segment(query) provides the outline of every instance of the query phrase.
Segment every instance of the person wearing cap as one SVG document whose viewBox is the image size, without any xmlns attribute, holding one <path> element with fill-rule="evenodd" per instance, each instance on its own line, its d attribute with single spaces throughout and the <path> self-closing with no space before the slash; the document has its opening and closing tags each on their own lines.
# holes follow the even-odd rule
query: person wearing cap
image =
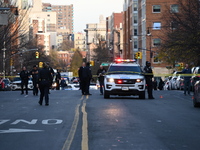
<svg viewBox="0 0 200 150">
<path fill-rule="evenodd" d="M 150 99 L 154 99 L 153 94 L 153 84 L 152 80 L 153 76 L 153 72 L 151 67 L 151 63 L 148 61 L 146 61 L 146 66 L 144 68 L 145 77 L 147 86 L 148 98 Z"/>
<path fill-rule="evenodd" d="M 104 81 L 104 76 L 106 72 L 106 70 L 101 64 L 100 67 L 97 72 L 98 80 L 99 80 L 100 90 L 100 94 L 103 95 L 103 91 Z"/>
<path fill-rule="evenodd" d="M 48 67 L 46 63 L 43 63 L 43 68 L 39 71 L 38 76 L 38 81 L 40 92 L 40 98 L 38 103 L 41 105 L 42 105 L 43 101 L 44 96 L 45 98 L 45 105 L 48 106 L 49 104 L 49 87 L 51 82 L 52 84 L 52 76 L 50 70 L 49 71 Z"/>
</svg>

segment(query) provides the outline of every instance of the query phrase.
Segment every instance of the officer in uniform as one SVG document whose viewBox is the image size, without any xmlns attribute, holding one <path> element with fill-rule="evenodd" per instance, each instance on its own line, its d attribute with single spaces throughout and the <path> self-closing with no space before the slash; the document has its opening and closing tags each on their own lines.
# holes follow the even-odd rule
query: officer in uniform
<svg viewBox="0 0 200 150">
<path fill-rule="evenodd" d="M 98 68 L 97 74 L 100 86 L 100 91 L 101 95 L 103 95 L 103 91 L 104 81 L 104 75 L 106 72 L 106 70 L 101 64 L 99 70 Z"/>
<path fill-rule="evenodd" d="M 144 70 L 146 81 L 148 94 L 148 98 L 150 99 L 154 99 L 152 92 L 153 90 L 153 84 L 152 80 L 153 76 L 153 72 L 151 67 L 151 63 L 148 61 L 146 61 L 146 65 L 144 69 Z"/>
<path fill-rule="evenodd" d="M 25 87 L 26 95 L 28 95 L 28 87 L 29 73 L 26 69 L 25 65 L 22 69 L 21 73 L 20 71 L 21 85 L 21 95 L 24 94 L 24 85 Z"/>
<path fill-rule="evenodd" d="M 46 63 L 43 63 L 43 68 L 39 71 L 38 76 L 38 81 L 40 92 L 40 99 L 38 103 L 41 105 L 42 105 L 43 101 L 44 96 L 45 98 L 45 105 L 48 106 L 49 104 L 49 87 L 52 82 L 52 76 L 50 70 L 49 71 L 48 67 Z"/>
</svg>

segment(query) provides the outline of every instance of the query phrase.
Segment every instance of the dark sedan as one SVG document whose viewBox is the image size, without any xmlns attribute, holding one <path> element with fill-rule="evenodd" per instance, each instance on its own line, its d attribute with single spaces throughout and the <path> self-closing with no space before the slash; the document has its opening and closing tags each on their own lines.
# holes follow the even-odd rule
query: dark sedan
<svg viewBox="0 0 200 150">
<path fill-rule="evenodd" d="M 197 81 L 196 82 L 194 85 L 194 92 L 193 103 L 194 107 L 200 107 L 200 80 Z M 200 79 L 200 77 L 198 78 Z"/>
</svg>

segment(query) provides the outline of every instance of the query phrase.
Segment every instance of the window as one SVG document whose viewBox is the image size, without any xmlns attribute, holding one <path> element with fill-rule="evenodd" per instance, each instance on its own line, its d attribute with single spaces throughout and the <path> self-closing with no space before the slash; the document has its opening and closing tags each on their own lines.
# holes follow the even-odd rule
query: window
<svg viewBox="0 0 200 150">
<path fill-rule="evenodd" d="M 134 23 L 137 23 L 138 22 L 137 18 L 138 20 L 137 15 L 138 14 L 134 14 Z"/>
<path fill-rule="evenodd" d="M 160 30 L 161 28 L 161 22 L 154 22 L 153 25 L 153 29 L 156 30 Z"/>
<path fill-rule="evenodd" d="M 161 39 L 153 39 L 153 46 L 156 47 L 161 45 Z"/>
<path fill-rule="evenodd" d="M 136 38 L 134 40 L 134 48 L 138 48 L 138 42 Z"/>
<path fill-rule="evenodd" d="M 178 23 L 179 22 L 173 21 L 171 23 L 171 29 L 173 30 L 178 28 Z"/>
<path fill-rule="evenodd" d="M 179 11 L 179 6 L 177 4 L 173 4 L 172 6 L 171 4 L 171 13 L 178 13 Z"/>
<path fill-rule="evenodd" d="M 153 13 L 160 13 L 161 11 L 161 6 L 159 5 L 153 5 Z"/>
<path fill-rule="evenodd" d="M 133 10 L 136 11 L 137 11 L 138 7 L 137 9 L 138 6 L 138 3 L 136 2 L 134 2 L 133 6 Z"/>
</svg>

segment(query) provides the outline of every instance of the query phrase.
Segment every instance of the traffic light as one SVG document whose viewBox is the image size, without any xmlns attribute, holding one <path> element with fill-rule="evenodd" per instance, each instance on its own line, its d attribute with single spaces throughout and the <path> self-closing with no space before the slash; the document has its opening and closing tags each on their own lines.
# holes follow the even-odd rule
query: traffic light
<svg viewBox="0 0 200 150">
<path fill-rule="evenodd" d="M 179 63 L 181 68 L 185 67 L 183 66 L 184 64 L 183 63 Z"/>
<path fill-rule="evenodd" d="M 35 55 L 38 60 L 39 57 L 39 52 L 35 52 Z"/>
<path fill-rule="evenodd" d="M 142 59 L 142 52 L 137 52 L 138 59 Z"/>
<path fill-rule="evenodd" d="M 94 61 L 90 61 L 90 66 L 94 66 Z"/>
<path fill-rule="evenodd" d="M 39 68 L 42 68 L 43 66 L 43 62 L 39 62 Z"/>
<path fill-rule="evenodd" d="M 13 66 L 14 62 L 13 58 L 11 58 L 10 61 L 10 66 Z"/>
<path fill-rule="evenodd" d="M 135 53 L 134 56 L 135 59 L 138 59 L 138 53 Z"/>
</svg>

